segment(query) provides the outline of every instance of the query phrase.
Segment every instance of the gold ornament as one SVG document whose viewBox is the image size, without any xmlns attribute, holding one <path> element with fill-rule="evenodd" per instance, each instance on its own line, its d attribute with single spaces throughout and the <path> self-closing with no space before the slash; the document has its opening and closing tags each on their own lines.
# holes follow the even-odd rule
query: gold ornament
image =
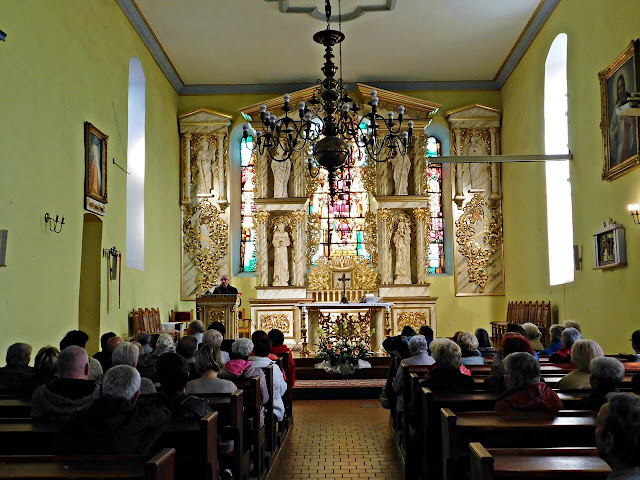
<svg viewBox="0 0 640 480">
<path fill-rule="evenodd" d="M 266 224 L 269 222 L 270 214 L 268 211 L 257 211 L 255 215 L 256 220 L 258 224 Z"/>
<path fill-rule="evenodd" d="M 371 211 L 367 211 L 365 215 L 363 234 L 363 238 L 366 251 L 370 254 L 372 266 L 376 267 L 378 263 L 377 242 L 377 223 L 376 216 Z"/>
<path fill-rule="evenodd" d="M 321 235 L 319 223 L 319 213 L 312 213 L 307 218 L 307 227 L 306 231 L 307 235 L 307 246 L 306 250 L 307 260 L 307 268 L 312 268 L 312 258 L 316 255 L 320 245 L 320 237 Z"/>
<path fill-rule="evenodd" d="M 209 317 L 210 323 L 215 322 L 225 323 L 224 322 L 225 313 L 224 310 L 212 310 L 210 311 L 209 312 Z"/>
<path fill-rule="evenodd" d="M 416 311 L 412 312 L 402 312 L 398 314 L 397 319 L 397 330 L 400 331 L 405 327 L 408 326 L 414 329 L 414 331 L 418 332 L 422 326 L 427 325 L 427 320 L 426 313 L 422 311 Z"/>
<path fill-rule="evenodd" d="M 262 330 L 267 332 L 274 329 L 277 329 L 285 333 L 290 332 L 290 320 L 289 316 L 283 313 L 277 314 L 268 314 L 260 315 L 260 325 Z"/>
<path fill-rule="evenodd" d="M 350 271 L 352 280 L 352 289 L 373 290 L 378 288 L 378 276 L 376 271 L 369 265 L 369 261 L 365 257 L 359 256 L 339 256 L 330 258 L 324 257 L 320 258 L 317 266 L 313 268 L 307 276 L 307 285 L 310 290 L 332 290 L 331 279 L 333 271 L 342 272 Z"/>
</svg>

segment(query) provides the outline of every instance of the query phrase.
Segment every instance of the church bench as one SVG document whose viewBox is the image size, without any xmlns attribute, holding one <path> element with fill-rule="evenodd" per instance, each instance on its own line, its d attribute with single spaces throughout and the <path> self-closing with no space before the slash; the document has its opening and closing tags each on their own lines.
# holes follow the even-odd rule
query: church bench
<svg viewBox="0 0 640 480">
<path fill-rule="evenodd" d="M 30 418 L 0 423 L 0 454 L 7 455 L 51 455 L 56 453 L 56 442 L 63 424 L 32 423 Z"/>
<path fill-rule="evenodd" d="M 269 395 L 269 401 L 264 406 L 265 445 L 263 462 L 266 472 L 270 469 L 278 449 L 276 442 L 277 420 L 274 412 L 273 393 L 274 389 L 273 384 L 273 368 L 279 368 L 276 366 L 272 367 L 266 367 L 262 368 L 263 373 L 264 373 Z"/>
<path fill-rule="evenodd" d="M 416 387 L 418 381 L 423 379 L 431 369 L 435 368 L 435 365 L 402 365 L 402 374 L 403 380 L 401 396 L 403 397 L 404 413 L 397 412 L 397 417 L 396 424 L 398 427 L 396 434 L 397 440 L 403 454 L 407 452 L 406 444 L 408 440 L 410 427 L 408 422 L 410 407 L 412 404 Z"/>
<path fill-rule="evenodd" d="M 16 417 L 31 418 L 31 399 L 15 398 L 0 398 L 0 418 L 9 418 Z"/>
<path fill-rule="evenodd" d="M 251 378 L 240 378 L 231 380 L 240 389 L 244 391 L 243 400 L 244 439 L 247 443 L 247 447 L 251 446 L 251 456 L 254 467 L 254 474 L 259 480 L 267 473 L 263 461 L 265 449 L 265 427 L 261 423 L 261 413 L 262 407 L 259 377 L 253 377 Z"/>
<path fill-rule="evenodd" d="M 605 480 L 611 471 L 607 463 L 598 456 L 595 448 L 581 447 L 540 448 L 530 449 L 507 448 L 499 449 L 486 449 L 481 443 L 473 442 L 469 444 L 471 454 L 471 480 L 481 480 L 534 478 L 548 480 L 565 480 L 569 478 L 581 478 Z"/>
<path fill-rule="evenodd" d="M 244 480 L 248 478 L 250 458 L 249 443 L 244 441 L 243 402 L 244 391 L 239 389 L 232 393 L 228 394 L 198 394 L 197 396 L 208 400 L 211 410 L 218 413 L 218 432 L 222 440 L 233 441 L 233 450 L 229 452 L 219 452 L 218 458 L 220 459 L 223 468 L 231 468 L 234 479 Z"/>
<path fill-rule="evenodd" d="M 164 448 L 173 448 L 177 451 L 175 457 L 176 471 L 176 478 L 207 480 L 218 478 L 218 431 L 217 424 L 218 412 L 211 412 L 197 421 L 187 420 L 173 420 L 167 427 L 155 444 L 153 450 Z"/>
<path fill-rule="evenodd" d="M 552 414 L 545 412 L 517 412 L 513 413 L 491 412 L 467 412 L 455 413 L 447 408 L 441 408 L 441 430 L 442 476 L 443 480 L 462 478 L 465 471 L 469 471 L 469 454 L 468 443 L 479 442 L 488 447 L 557 447 L 569 445 L 576 446 L 595 446 L 596 412 L 565 410 Z"/>
<path fill-rule="evenodd" d="M 282 422 L 279 422 L 278 437 L 278 445 L 281 446 L 293 422 L 293 410 L 292 406 L 293 398 L 293 389 L 291 383 L 291 378 L 289 368 L 290 357 L 292 354 L 288 352 L 276 354 L 278 358 L 276 362 L 283 372 L 285 376 L 287 384 L 287 390 L 282 398 L 285 409 L 285 413 Z"/>
<path fill-rule="evenodd" d="M 112 479 L 131 480 L 135 479 L 152 480 L 174 480 L 174 461 L 175 449 L 164 449 L 148 460 L 143 456 L 111 455 L 82 455 L 76 456 L 70 455 L 62 456 L 44 455 L 30 456 L 26 455 L 10 456 L 0 456 L 0 480 L 33 479 L 67 479 L 72 478 L 95 479 Z"/>
<path fill-rule="evenodd" d="M 555 389 L 558 383 L 565 375 L 551 375 L 543 374 L 542 376 L 546 384 L 550 387 Z M 619 387 L 621 389 L 630 389 L 631 387 L 632 374 L 625 374 L 624 378 L 622 382 Z"/>
</svg>

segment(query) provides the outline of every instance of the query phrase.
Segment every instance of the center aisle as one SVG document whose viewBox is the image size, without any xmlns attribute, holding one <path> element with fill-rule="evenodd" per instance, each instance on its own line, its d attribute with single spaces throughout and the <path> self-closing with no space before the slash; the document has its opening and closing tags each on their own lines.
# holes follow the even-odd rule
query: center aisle
<svg viewBox="0 0 640 480">
<path fill-rule="evenodd" d="M 310 400 L 306 401 L 294 401 L 294 425 L 268 476 L 268 480 L 286 480 L 340 478 L 365 480 L 370 479 L 397 479 L 402 477 L 402 468 L 400 459 L 394 445 L 389 420 L 389 410 L 383 409 L 377 400 Z"/>
</svg>

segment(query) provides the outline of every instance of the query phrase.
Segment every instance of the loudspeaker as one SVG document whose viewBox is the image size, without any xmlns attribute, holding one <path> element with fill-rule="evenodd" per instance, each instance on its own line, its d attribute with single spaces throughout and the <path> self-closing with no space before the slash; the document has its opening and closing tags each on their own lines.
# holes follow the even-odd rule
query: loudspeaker
<svg viewBox="0 0 640 480">
<path fill-rule="evenodd" d="M 6 258 L 6 252 L 7 240 L 8 230 L 0 230 L 0 266 L 6 266 L 5 262 Z"/>
</svg>

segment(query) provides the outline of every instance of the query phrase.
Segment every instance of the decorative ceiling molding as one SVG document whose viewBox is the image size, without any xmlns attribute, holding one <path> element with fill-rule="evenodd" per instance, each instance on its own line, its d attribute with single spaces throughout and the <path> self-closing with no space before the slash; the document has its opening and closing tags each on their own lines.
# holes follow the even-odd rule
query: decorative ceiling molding
<svg viewBox="0 0 640 480">
<path fill-rule="evenodd" d="M 359 5 L 354 8 L 351 12 L 343 13 L 341 17 L 342 22 L 347 22 L 355 19 L 369 12 L 389 12 L 395 9 L 397 0 L 387 0 L 383 2 L 377 4 Z M 306 14 L 319 21 L 326 21 L 325 13 L 321 11 L 315 6 L 291 6 L 292 0 L 263 0 L 268 3 L 278 2 L 279 11 L 283 13 Z M 339 16 L 337 15 L 331 15 L 331 22 L 339 22 Z M 334 7 L 333 11 L 338 10 Z"/>
</svg>

